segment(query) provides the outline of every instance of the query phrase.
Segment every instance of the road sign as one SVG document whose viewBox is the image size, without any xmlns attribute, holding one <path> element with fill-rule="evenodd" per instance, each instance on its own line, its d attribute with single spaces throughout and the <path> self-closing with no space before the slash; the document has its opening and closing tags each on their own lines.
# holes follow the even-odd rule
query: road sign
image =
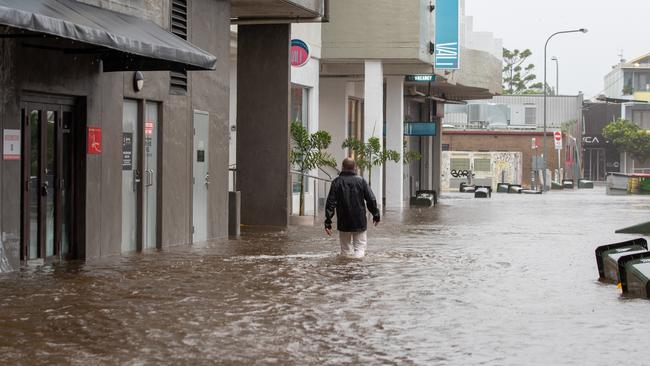
<svg viewBox="0 0 650 366">
<path fill-rule="evenodd" d="M 535 149 L 537 148 L 536 139 L 534 136 L 531 140 L 531 149 Z"/>
<path fill-rule="evenodd" d="M 559 131 L 555 131 L 554 134 L 555 149 L 559 150 L 562 149 L 562 133 Z"/>
</svg>

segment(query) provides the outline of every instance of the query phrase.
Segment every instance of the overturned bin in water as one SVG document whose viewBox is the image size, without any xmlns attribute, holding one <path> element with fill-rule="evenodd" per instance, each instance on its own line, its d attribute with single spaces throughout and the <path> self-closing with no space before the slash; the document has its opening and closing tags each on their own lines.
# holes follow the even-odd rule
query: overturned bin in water
<svg viewBox="0 0 650 366">
<path fill-rule="evenodd" d="M 437 202 L 437 192 L 434 190 L 421 190 L 417 191 L 415 196 L 410 198 L 410 205 L 417 207 L 429 207 L 434 206 Z"/>
<path fill-rule="evenodd" d="M 497 193 L 508 193 L 508 192 L 510 185 L 511 184 L 505 183 L 499 183 L 497 186 Z"/>
<path fill-rule="evenodd" d="M 522 193 L 522 187 L 521 185 L 513 184 L 511 185 L 510 185 L 508 189 L 508 193 L 518 193 L 516 194 Z"/>
<path fill-rule="evenodd" d="M 477 198 L 491 198 L 492 187 L 482 186 L 476 186 L 475 188 L 474 197 Z"/>
<path fill-rule="evenodd" d="M 618 262 L 619 277 L 623 294 L 638 297 L 650 298 L 650 252 L 645 252 L 627 255 L 620 258 Z"/>
<path fill-rule="evenodd" d="M 621 257 L 632 254 L 642 253 L 647 251 L 647 242 L 644 238 L 639 238 L 622 242 L 600 246 L 596 250 L 595 252 L 599 275 L 599 280 L 612 283 L 619 283 L 619 270 L 618 261 Z"/>
</svg>

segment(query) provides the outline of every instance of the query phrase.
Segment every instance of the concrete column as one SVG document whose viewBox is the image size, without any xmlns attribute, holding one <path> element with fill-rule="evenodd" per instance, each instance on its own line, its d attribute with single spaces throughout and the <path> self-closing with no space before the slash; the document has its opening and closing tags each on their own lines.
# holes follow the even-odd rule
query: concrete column
<svg viewBox="0 0 650 366">
<path fill-rule="evenodd" d="M 386 141 L 387 149 L 395 150 L 403 155 L 404 115 L 404 76 L 390 76 L 386 78 Z M 398 163 L 392 162 L 387 162 L 386 169 L 386 206 L 398 208 L 403 207 L 403 171 L 404 173 L 403 158 Z"/>
<path fill-rule="evenodd" d="M 432 152 L 433 156 L 431 164 L 432 168 L 432 189 L 436 191 L 439 197 L 441 190 L 441 184 L 442 144 L 442 122 L 438 121 L 436 124 L 436 134 L 433 138 L 433 143 Z M 444 104 L 438 102 L 438 108 L 444 108 Z"/>
<path fill-rule="evenodd" d="M 365 65 L 364 94 L 364 138 L 367 142 L 371 136 L 378 137 L 383 145 L 383 69 L 381 61 L 371 60 L 366 60 Z M 382 184 L 383 176 L 381 166 L 375 166 L 372 170 L 372 177 L 366 177 L 371 182 L 371 186 L 379 205 L 382 206 L 383 200 L 383 188 Z"/>
<path fill-rule="evenodd" d="M 327 151 L 335 157 L 339 169 L 342 161 L 346 156 L 346 151 L 340 147 L 347 137 L 347 93 L 346 95 L 347 80 L 340 78 L 323 78 L 320 80 L 319 103 L 319 128 L 330 133 L 333 141 Z M 323 178 L 324 174 L 320 173 Z"/>
<path fill-rule="evenodd" d="M 241 223 L 246 225 L 287 226 L 289 217 L 290 184 L 289 167 L 289 118 L 290 68 L 289 59 L 290 25 L 242 25 L 238 26 L 237 89 L 237 190 L 241 191 Z"/>
</svg>

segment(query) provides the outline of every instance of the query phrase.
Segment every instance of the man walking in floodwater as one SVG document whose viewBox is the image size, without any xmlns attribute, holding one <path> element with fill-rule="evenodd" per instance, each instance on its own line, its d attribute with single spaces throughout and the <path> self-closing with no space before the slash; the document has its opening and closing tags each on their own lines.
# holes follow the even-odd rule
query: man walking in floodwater
<svg viewBox="0 0 650 366">
<path fill-rule="evenodd" d="M 332 233 L 332 218 L 336 210 L 337 217 L 337 228 L 339 232 L 342 255 L 352 254 L 356 258 L 364 257 L 367 244 L 367 225 L 366 206 L 372 215 L 375 226 L 380 222 L 380 213 L 377 207 L 376 199 L 367 182 L 360 176 L 356 174 L 356 162 L 350 158 L 345 158 L 342 163 L 342 173 L 333 181 L 327 198 L 325 216 L 325 231 L 330 237 Z"/>
</svg>

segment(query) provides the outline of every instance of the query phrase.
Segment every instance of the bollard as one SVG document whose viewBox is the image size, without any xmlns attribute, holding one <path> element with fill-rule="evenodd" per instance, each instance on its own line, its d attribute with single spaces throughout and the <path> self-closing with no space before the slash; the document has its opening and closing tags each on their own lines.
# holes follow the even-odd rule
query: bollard
<svg viewBox="0 0 650 366">
<path fill-rule="evenodd" d="M 631 254 L 641 253 L 647 251 L 647 241 L 642 238 L 635 239 L 612 244 L 599 246 L 595 251 L 596 258 L 599 275 L 599 280 L 612 283 L 619 283 L 619 271 L 618 260 L 622 257 Z"/>
<path fill-rule="evenodd" d="M 437 192 L 434 190 L 421 190 L 416 192 L 416 196 L 410 198 L 410 205 L 418 207 L 431 207 L 437 204 Z"/>
<path fill-rule="evenodd" d="M 623 294 L 640 297 L 650 298 L 650 252 L 644 252 L 622 256 L 618 261 L 618 273 Z"/>
<path fill-rule="evenodd" d="M 506 183 L 499 183 L 497 186 L 497 193 L 508 193 L 508 192 L 510 185 Z"/>
<path fill-rule="evenodd" d="M 584 179 L 580 179 L 579 181 L 578 179 L 578 188 L 581 189 L 592 189 L 594 188 L 594 184 L 593 181 L 588 180 Z"/>
</svg>

